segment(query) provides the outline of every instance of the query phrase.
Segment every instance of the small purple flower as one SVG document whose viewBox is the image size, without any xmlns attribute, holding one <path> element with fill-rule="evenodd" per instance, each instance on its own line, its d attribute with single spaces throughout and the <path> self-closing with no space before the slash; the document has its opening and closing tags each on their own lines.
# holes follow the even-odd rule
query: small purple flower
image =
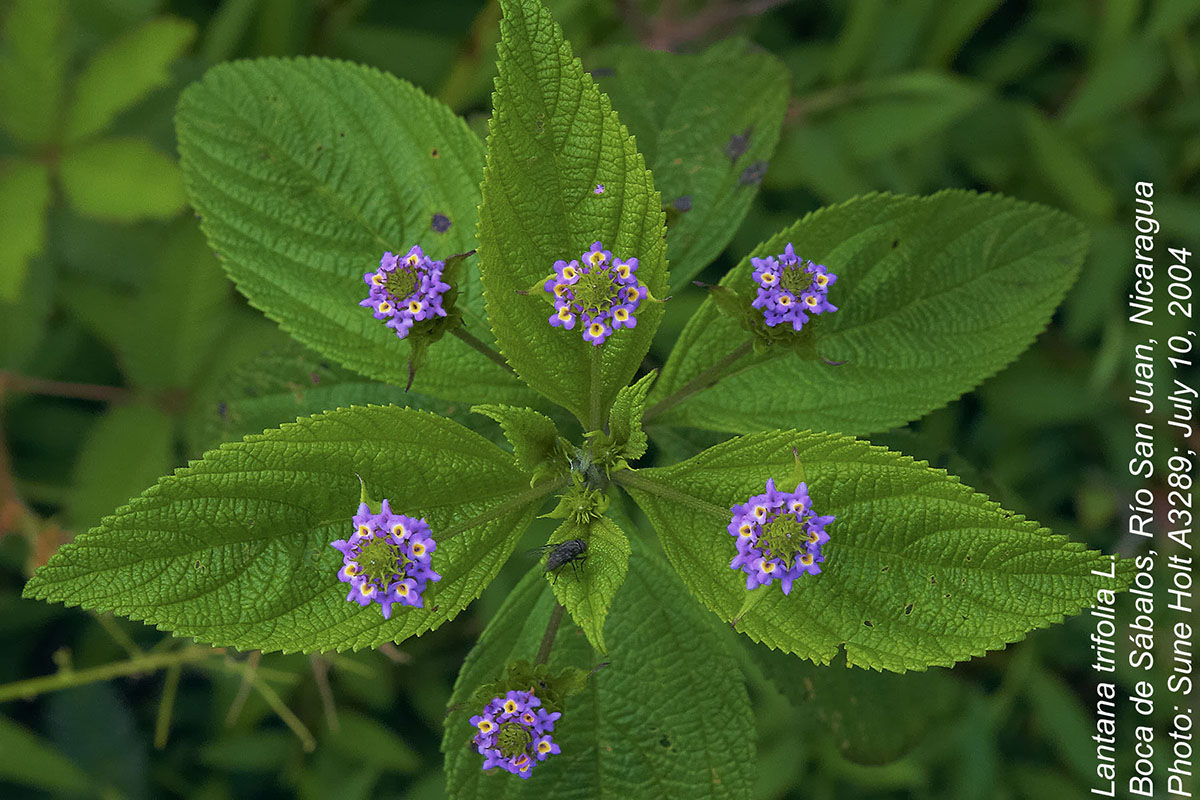
<svg viewBox="0 0 1200 800">
<path fill-rule="evenodd" d="M 795 256 L 793 245 L 789 242 L 781 254 L 764 258 L 751 258 L 754 269 L 752 276 L 758 287 L 752 306 L 762 310 L 766 324 L 771 328 L 783 323 L 790 323 L 795 331 L 799 331 L 811 316 L 839 310 L 827 298 L 828 289 L 838 278 L 825 267 Z"/>
<path fill-rule="evenodd" d="M 445 262 L 431 260 L 419 246 L 414 246 L 402 257 L 386 251 L 381 260 L 379 269 L 362 277 L 369 288 L 369 295 L 358 304 L 371 309 L 375 318 L 381 320 L 401 338 L 405 338 L 415 323 L 437 317 L 445 317 L 447 313 L 443 306 L 443 295 L 451 287 L 441 279 Z"/>
<path fill-rule="evenodd" d="M 726 530 L 736 539 L 737 554 L 730 563 L 730 568 L 745 573 L 747 591 L 780 579 L 783 594 L 789 594 L 795 580 L 805 574 L 819 574 L 824 560 L 821 548 L 831 538 L 824 528 L 836 518 L 832 515 L 818 516 L 813 511 L 806 483 L 799 483 L 794 492 L 782 492 L 776 489 L 773 479 L 768 479 L 765 492 L 751 497 L 744 503 L 731 507 L 732 518 Z"/>
<path fill-rule="evenodd" d="M 343 554 L 343 563 L 337 578 L 351 587 L 346 599 L 365 607 L 376 601 L 380 604 L 384 618 L 389 620 L 393 604 L 423 608 L 423 595 L 428 583 L 441 580 L 441 576 L 432 569 L 431 560 L 437 546 L 426 520 L 393 513 L 386 498 L 378 514 L 372 513 L 367 503 L 360 503 L 357 514 L 352 519 L 355 529 L 349 539 L 336 540 L 330 544 Z"/>
<path fill-rule="evenodd" d="M 560 711 L 549 713 L 541 708 L 541 700 L 531 691 L 508 691 L 504 697 L 496 697 L 486 704 L 481 714 L 471 717 L 470 722 L 478 731 L 471 741 L 484 758 L 482 770 L 498 767 L 527 780 L 535 764 L 560 751 L 560 747 L 550 735 L 554 728 L 554 723 L 561 715 Z"/>
<path fill-rule="evenodd" d="M 605 185 L 601 183 L 596 185 L 595 189 L 593 190 L 595 195 L 600 195 L 604 194 L 605 190 Z"/>
<path fill-rule="evenodd" d="M 597 241 L 576 260 L 554 262 L 554 273 L 544 281 L 542 289 L 553 296 L 555 311 L 548 319 L 551 326 L 573 330 L 578 320 L 582 331 L 582 339 L 598 347 L 618 329 L 636 327 L 636 311 L 642 299 L 648 296 L 648 288 L 637 280 L 638 259 L 617 259 Z"/>
</svg>

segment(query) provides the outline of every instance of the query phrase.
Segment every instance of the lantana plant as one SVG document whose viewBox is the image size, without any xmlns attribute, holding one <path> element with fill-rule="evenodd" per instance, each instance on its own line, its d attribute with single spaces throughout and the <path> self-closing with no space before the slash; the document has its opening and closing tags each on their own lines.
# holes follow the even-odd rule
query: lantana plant
<svg viewBox="0 0 1200 800">
<path fill-rule="evenodd" d="M 543 551 L 488 625 L 458 677 L 442 741 L 449 794 L 461 798 L 527 791 L 537 796 L 747 796 L 755 782 L 754 720 L 742 672 L 747 652 L 787 680 L 805 663 L 897 672 L 951 665 L 1012 643 L 1089 605 L 1111 560 L 1005 509 L 939 469 L 857 438 L 901 425 L 956 399 L 1017 357 L 1035 338 L 1075 279 L 1087 245 L 1083 227 L 1062 212 L 1002 197 L 949 190 L 926 198 L 871 194 L 806 215 L 754 248 L 716 284 L 693 287 L 693 280 L 729 243 L 769 166 L 787 101 L 786 71 L 769 56 L 735 40 L 694 56 L 613 49 L 600 90 L 538 0 L 502 0 L 498 72 L 486 144 L 447 108 L 408 84 L 375 70 L 325 58 L 273 59 L 218 65 L 183 94 L 176 124 L 186 186 L 211 246 L 247 299 L 324 360 L 383 384 L 409 388 L 408 407 L 342 396 L 339 407 L 221 445 L 156 484 L 56 554 L 27 584 L 25 596 L 121 614 L 213 645 L 290 653 L 369 648 L 423 634 L 454 618 L 493 581 L 536 515 L 559 520 Z M 646 359 L 667 308 L 688 291 L 706 296 L 660 364 Z M 474 403 L 479 432 L 421 407 L 441 408 Z M 1129 581 L 1126 563 L 1116 562 L 1114 590 Z"/>
</svg>

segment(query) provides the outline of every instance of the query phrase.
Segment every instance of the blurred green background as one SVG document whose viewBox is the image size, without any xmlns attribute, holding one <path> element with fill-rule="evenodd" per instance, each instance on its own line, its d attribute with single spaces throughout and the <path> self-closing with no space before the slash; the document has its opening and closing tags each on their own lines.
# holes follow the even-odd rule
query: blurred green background
<svg viewBox="0 0 1200 800">
<path fill-rule="evenodd" d="M 176 160 L 172 116 L 180 90 L 215 63 L 233 58 L 318 54 L 366 62 L 411 81 L 465 115 L 480 132 L 488 111 L 499 10 L 481 0 L 0 0 L 0 698 L 7 683 L 52 674 L 77 687 L 0 701 L 0 796 L 441 798 L 441 718 L 457 670 L 476 635 L 530 563 L 517 556 L 467 613 L 430 635 L 382 651 L 317 657 L 201 652 L 139 623 L 19 599 L 23 580 L 62 543 L 209 446 L 356 398 L 403 402 L 404 394 L 348 374 L 297 347 L 239 297 L 206 246 L 187 204 Z M 1094 245 L 1078 284 L 1035 347 L 973 394 L 877 440 L 947 469 L 1005 505 L 1092 546 L 1129 555 L 1133 544 L 1118 536 L 1132 487 L 1127 478 L 1130 331 L 1122 313 L 1130 273 L 1133 183 L 1153 180 L 1161 243 L 1200 245 L 1200 1 L 995 0 L 818 2 L 736 0 L 546 0 L 589 69 L 606 66 L 588 55 L 616 42 L 691 52 L 729 35 L 747 35 L 788 65 L 792 96 L 781 143 L 754 206 L 730 248 L 705 274 L 714 280 L 752 246 L 811 209 L 870 191 L 929 193 L 948 186 L 999 192 L 1064 208 L 1091 226 Z M 841 685 L 845 676 L 784 662 L 748 667 L 760 722 L 758 798 L 1066 798 L 1083 795 L 1094 771 L 1087 619 L 1078 618 L 957 668 Z M 701 296 L 699 289 L 673 299 L 652 360 L 659 362 Z M 659 450 L 685 452 L 707 437 L 680 436 Z M 521 548 L 543 542 L 547 531 L 535 526 Z M 431 402 L 434 409 L 468 421 L 461 408 Z M 807 676 L 818 691 L 794 690 Z"/>
</svg>

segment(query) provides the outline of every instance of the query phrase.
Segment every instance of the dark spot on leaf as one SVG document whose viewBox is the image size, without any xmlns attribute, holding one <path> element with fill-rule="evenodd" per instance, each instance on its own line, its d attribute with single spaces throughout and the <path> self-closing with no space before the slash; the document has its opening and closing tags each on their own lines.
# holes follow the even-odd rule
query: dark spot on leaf
<svg viewBox="0 0 1200 800">
<path fill-rule="evenodd" d="M 339 132 L 339 136 L 340 138 L 344 138 L 345 136 L 345 132 L 343 131 L 344 132 Z"/>
<path fill-rule="evenodd" d="M 892 249 L 893 249 L 897 248 L 899 244 L 899 240 L 894 240 L 891 245 Z"/>
<path fill-rule="evenodd" d="M 328 370 L 329 366 L 328 362 L 323 361 L 318 364 L 318 365 L 320 369 L 324 370 Z"/>
<path fill-rule="evenodd" d="M 434 232 L 441 233 L 445 233 L 451 226 L 451 220 L 446 215 L 439 213 L 434 213 L 431 222 L 431 227 Z"/>
<path fill-rule="evenodd" d="M 752 128 L 748 128 L 741 133 L 733 135 L 727 144 L 724 149 L 724 153 L 730 158 L 731 162 L 736 162 L 748 149 Z"/>
<path fill-rule="evenodd" d="M 864 620 L 864 625 L 869 628 L 873 628 L 873 622 L 869 620 Z"/>
<path fill-rule="evenodd" d="M 910 603 L 905 606 L 904 613 L 906 616 L 911 614 L 914 606 L 913 603 Z"/>
<path fill-rule="evenodd" d="M 676 210 L 682 213 L 685 212 L 690 211 L 692 207 L 692 200 L 690 195 L 685 195 L 675 199 L 673 205 Z"/>
<path fill-rule="evenodd" d="M 598 67 L 590 71 L 593 78 L 603 78 L 615 76 L 616 72 L 614 67 Z"/>
<path fill-rule="evenodd" d="M 227 403 L 223 401 L 218 404 L 218 412 L 222 419 L 227 419 Z"/>
<path fill-rule="evenodd" d="M 937 582 L 935 577 L 934 576 L 930 576 L 930 581 L 931 585 L 936 585 Z"/>
<path fill-rule="evenodd" d="M 439 158 L 440 156 L 439 152 L 437 148 L 434 148 L 431 153 L 431 157 L 435 159 Z"/>
<path fill-rule="evenodd" d="M 952 596 L 951 595 L 950 593 L 946 593 L 944 596 L 945 599 L 948 599 Z"/>
<path fill-rule="evenodd" d="M 668 736 L 664 734 L 660 740 L 659 745 L 665 748 L 668 748 L 672 745 Z"/>
<path fill-rule="evenodd" d="M 316 151 L 320 152 L 321 151 L 323 150 L 323 145 L 319 144 L 316 147 Z"/>
<path fill-rule="evenodd" d="M 765 161 L 758 161 L 747 167 L 742 173 L 739 182 L 742 186 L 749 185 L 755 185 L 761 182 L 767 171 L 769 163 Z"/>
<path fill-rule="evenodd" d="M 887 566 L 885 566 L 880 569 L 881 573 L 886 573 L 889 569 L 889 567 Z"/>
</svg>

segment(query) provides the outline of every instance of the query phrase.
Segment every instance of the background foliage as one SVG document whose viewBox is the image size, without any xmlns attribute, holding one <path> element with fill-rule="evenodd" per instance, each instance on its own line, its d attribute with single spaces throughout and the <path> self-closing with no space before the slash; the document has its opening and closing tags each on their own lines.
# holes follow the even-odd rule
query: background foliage
<svg viewBox="0 0 1200 800">
<path fill-rule="evenodd" d="M 441 798 L 443 716 L 459 667 L 488 619 L 503 602 L 548 603 L 548 593 L 514 589 L 529 564 L 516 557 L 457 621 L 398 648 L 322 657 L 220 653 L 182 643 L 141 624 L 18 599 L 23 580 L 60 545 L 208 446 L 337 405 L 339 392 L 364 381 L 300 349 L 234 292 L 185 206 L 171 117 L 181 89 L 214 64 L 235 58 L 312 53 L 357 60 L 411 81 L 464 115 L 472 132 L 485 135 L 494 67 L 498 11 L 484 0 L 5 0 L 0 15 L 0 614 L 0 793 L 138 797 L 343 796 Z M 1093 244 L 1079 281 L 1034 347 L 973 394 L 872 440 L 931 461 L 998 501 L 1088 545 L 1128 553 L 1133 545 L 1114 534 L 1128 499 L 1128 330 L 1122 314 L 1133 181 L 1156 181 L 1156 214 L 1167 231 L 1197 230 L 1200 159 L 1200 5 L 1185 0 L 1094 4 L 1086 0 L 775 3 L 551 0 L 548 5 L 626 123 L 669 124 L 651 108 L 623 108 L 621 79 L 603 73 L 632 44 L 694 52 L 735 31 L 783 61 L 792 82 L 778 148 L 735 241 L 701 278 L 715 282 L 748 251 L 807 211 L 874 190 L 925 194 L 950 186 L 995 191 L 1064 208 L 1089 226 Z M 1086 619 L 1077 618 L 953 670 L 884 677 L 869 686 L 845 681 L 846 674 L 735 648 L 756 705 L 758 768 L 748 773 L 755 797 L 1067 797 L 1090 776 Z M 4 694 L 3 683 L 54 673 L 67 676 L 133 658 L 127 673 L 28 700 Z M 659 343 L 672 342 L 703 297 L 675 274 Z M 716 438 L 687 431 L 656 442 L 648 458 L 674 462 Z M 442 400 L 406 398 L 495 437 L 496 425 Z M 711 222 L 693 223 L 677 204 L 679 245 L 703 252 Z M 666 198 L 672 186 L 651 142 L 638 142 Z M 516 549 L 544 543 L 552 527 L 540 521 Z M 748 95 L 758 65 L 747 55 Z M 379 403 L 400 398 L 380 385 Z"/>
</svg>

